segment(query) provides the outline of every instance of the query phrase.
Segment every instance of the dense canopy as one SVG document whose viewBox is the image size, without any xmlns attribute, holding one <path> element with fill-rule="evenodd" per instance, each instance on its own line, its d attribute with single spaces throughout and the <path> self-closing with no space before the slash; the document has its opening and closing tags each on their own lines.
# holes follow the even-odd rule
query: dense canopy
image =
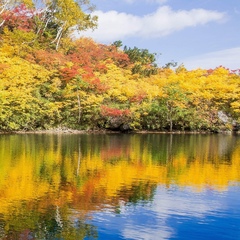
<svg viewBox="0 0 240 240">
<path fill-rule="evenodd" d="M 155 55 L 144 49 L 126 47 L 122 49 L 120 40 L 111 45 L 104 45 L 87 38 L 82 38 L 75 40 L 71 38 L 73 31 L 96 27 L 97 17 L 89 15 L 93 6 L 87 1 L 76 1 L 70 0 L 56 1 L 39 1 L 35 4 L 30 0 L 22 1 L 1 0 L 0 11 L 0 130 L 4 131 L 23 130 L 31 130 L 55 128 L 94 129 L 131 130 L 206 130 L 210 131 L 233 130 L 239 126 L 240 120 L 240 81 L 239 70 L 230 70 L 221 66 L 215 69 L 204 69 L 188 70 L 183 66 L 171 68 L 171 64 L 162 64 L 166 67 L 160 67 L 155 64 Z"/>
</svg>

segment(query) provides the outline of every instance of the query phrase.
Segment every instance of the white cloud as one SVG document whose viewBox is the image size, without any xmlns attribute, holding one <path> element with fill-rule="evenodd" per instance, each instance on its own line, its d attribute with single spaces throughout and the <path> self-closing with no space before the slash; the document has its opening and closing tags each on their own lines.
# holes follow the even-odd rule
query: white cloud
<svg viewBox="0 0 240 240">
<path fill-rule="evenodd" d="M 147 0 L 144 2 L 151 3 L 163 4 L 169 1 L 167 0 Z M 125 2 L 130 3 L 139 2 L 139 0 L 124 0 Z"/>
<path fill-rule="evenodd" d="M 127 239 L 142 239 L 146 240 L 159 239 L 169 239 L 173 236 L 172 235 L 173 230 L 165 226 L 164 227 L 164 223 L 158 223 L 158 226 L 161 226 L 162 229 L 158 229 L 149 227 L 147 226 L 142 227 L 136 226 L 135 228 L 133 223 L 133 226 L 127 226 L 126 229 L 123 230 L 122 235 Z"/>
<path fill-rule="evenodd" d="M 168 219 L 176 218 L 180 221 L 184 221 L 188 219 L 194 218 L 198 220 L 199 223 L 203 223 L 205 221 L 205 217 L 209 215 L 213 212 L 223 208 L 225 207 L 216 201 L 206 201 L 205 194 L 204 192 L 198 195 L 193 194 L 191 189 L 184 189 L 184 194 L 171 188 L 167 191 L 164 188 L 158 187 L 154 199 L 149 207 L 144 207 L 148 210 L 142 212 L 142 219 L 146 214 L 146 221 L 142 227 L 140 224 L 141 222 L 136 221 L 136 218 L 131 218 L 131 211 L 126 212 L 127 215 L 125 227 L 122 231 L 122 235 L 127 239 L 169 239 L 173 237 L 176 230 L 167 224 Z M 154 216 L 155 222 L 154 226 L 149 220 L 149 215 Z M 187 195 L 192 197 L 187 198 Z"/>
<path fill-rule="evenodd" d="M 153 3 L 160 4 L 164 4 L 168 2 L 168 0 L 146 0 L 147 3 Z M 131 0 L 133 1 L 135 1 L 133 0 Z M 136 1 L 138 0 L 135 0 Z"/>
<path fill-rule="evenodd" d="M 147 2 L 158 3 L 159 4 L 163 4 L 169 1 L 167 0 L 147 0 Z"/>
<path fill-rule="evenodd" d="M 128 3 L 132 3 L 136 0 L 123 0 Z"/>
<path fill-rule="evenodd" d="M 240 57 L 239 59 L 240 53 L 240 47 L 236 47 L 238 48 L 232 48 L 214 52 L 212 52 L 205 54 L 188 58 L 182 61 L 182 62 L 187 69 L 194 69 L 199 68 L 208 69 L 212 68 L 213 69 L 221 65 L 232 70 L 239 69 L 240 67 Z"/>
<path fill-rule="evenodd" d="M 225 18 L 225 14 L 221 12 L 213 11 L 202 9 L 193 9 L 189 11 L 185 10 L 180 10 L 176 11 L 172 10 L 169 6 L 163 6 L 158 8 L 155 12 L 142 16 L 142 17 L 131 14 L 124 13 L 120 13 L 116 11 L 109 11 L 107 12 L 97 11 L 93 13 L 99 17 L 98 25 L 98 29 L 94 31 L 89 30 L 85 32 L 81 33 L 81 35 L 94 38 L 94 40 L 102 42 L 110 42 L 114 40 L 123 39 L 129 37 L 141 37 L 145 38 L 162 37 L 183 29 L 190 27 L 195 27 L 199 25 L 203 25 L 212 22 L 220 21 Z"/>
<path fill-rule="evenodd" d="M 95 11 L 97 12 L 93 13 L 99 17 L 98 22 L 98 29 L 91 31 L 91 30 L 81 33 L 85 36 L 87 36 L 91 37 L 96 40 L 106 42 L 104 41 L 109 41 L 121 39 L 131 35 L 137 32 L 138 32 L 141 27 L 141 22 L 139 17 L 129 14 L 123 13 L 119 13 L 116 11 L 109 11 L 105 13 L 101 11 Z"/>
</svg>

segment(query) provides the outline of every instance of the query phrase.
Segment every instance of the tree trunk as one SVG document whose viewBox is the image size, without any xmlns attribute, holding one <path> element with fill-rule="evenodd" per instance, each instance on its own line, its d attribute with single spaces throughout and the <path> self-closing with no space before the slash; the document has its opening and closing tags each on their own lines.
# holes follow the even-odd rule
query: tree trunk
<svg viewBox="0 0 240 240">
<path fill-rule="evenodd" d="M 78 123 L 80 123 L 81 117 L 81 105 L 79 93 L 77 94 L 78 104 Z"/>
<path fill-rule="evenodd" d="M 173 128 L 173 123 L 171 117 L 170 119 L 170 132 L 172 132 Z"/>
</svg>

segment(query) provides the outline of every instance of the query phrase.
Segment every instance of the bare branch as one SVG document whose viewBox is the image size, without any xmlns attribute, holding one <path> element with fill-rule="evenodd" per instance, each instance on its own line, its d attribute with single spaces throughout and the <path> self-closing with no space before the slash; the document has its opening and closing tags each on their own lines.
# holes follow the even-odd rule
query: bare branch
<svg viewBox="0 0 240 240">
<path fill-rule="evenodd" d="M 5 22 L 5 20 L 3 20 L 0 24 L 0 28 Z"/>
<path fill-rule="evenodd" d="M 6 10 L 8 5 L 9 5 L 10 1 L 11 0 L 3 0 L 5 1 L 1 1 L 0 10 L 0 15 Z"/>
</svg>

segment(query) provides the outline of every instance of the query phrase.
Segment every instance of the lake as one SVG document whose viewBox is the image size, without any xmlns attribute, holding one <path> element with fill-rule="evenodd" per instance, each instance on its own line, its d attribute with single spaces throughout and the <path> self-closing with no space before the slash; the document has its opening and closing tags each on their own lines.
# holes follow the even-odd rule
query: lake
<svg viewBox="0 0 240 240">
<path fill-rule="evenodd" d="M 0 135 L 0 239 L 74 239 L 114 239 L 147 239 L 151 240 L 160 239 L 217 239 L 240 239 L 240 135 L 188 134 L 20 134 Z"/>
</svg>

